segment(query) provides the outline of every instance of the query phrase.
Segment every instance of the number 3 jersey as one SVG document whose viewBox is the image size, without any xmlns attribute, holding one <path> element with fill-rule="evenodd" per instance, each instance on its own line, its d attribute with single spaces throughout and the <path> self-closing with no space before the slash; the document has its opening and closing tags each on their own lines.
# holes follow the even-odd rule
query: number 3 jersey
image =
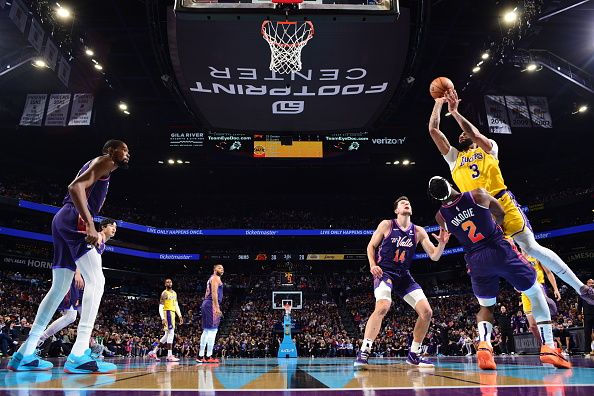
<svg viewBox="0 0 594 396">
<path fill-rule="evenodd" d="M 416 240 L 415 226 L 412 222 L 407 229 L 401 229 L 396 220 L 392 218 L 391 223 L 391 231 L 389 235 L 384 238 L 377 251 L 376 261 L 382 270 L 397 271 L 409 270 L 415 253 L 417 241 Z"/>
<path fill-rule="evenodd" d="M 484 188 L 490 195 L 494 196 L 499 192 L 507 188 L 504 181 L 499 165 L 498 156 L 498 146 L 492 139 L 491 142 L 493 147 L 490 153 L 485 152 L 481 147 L 464 151 L 459 151 L 452 146 L 450 151 L 443 157 L 449 164 L 453 180 L 462 193 L 479 188 Z"/>
<path fill-rule="evenodd" d="M 490 242 L 494 240 L 503 238 L 503 233 L 501 229 L 495 222 L 489 209 L 480 205 L 475 202 L 471 192 L 465 192 L 456 197 L 453 201 L 445 202 L 438 211 L 443 218 L 448 231 L 456 237 L 467 253 L 475 251 L 480 249 Z"/>
</svg>

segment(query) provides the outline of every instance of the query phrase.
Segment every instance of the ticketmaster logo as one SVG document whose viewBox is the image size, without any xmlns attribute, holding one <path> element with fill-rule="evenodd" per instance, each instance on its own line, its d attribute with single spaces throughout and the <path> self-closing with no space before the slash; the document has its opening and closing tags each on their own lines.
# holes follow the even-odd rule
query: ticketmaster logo
<svg viewBox="0 0 594 396">
<path fill-rule="evenodd" d="M 278 232 L 275 230 L 246 230 L 245 233 L 245 235 L 276 235 Z"/>
<path fill-rule="evenodd" d="M 187 260 L 191 259 L 191 256 L 190 255 L 180 254 L 160 254 L 159 258 L 161 259 L 172 260 Z"/>
</svg>

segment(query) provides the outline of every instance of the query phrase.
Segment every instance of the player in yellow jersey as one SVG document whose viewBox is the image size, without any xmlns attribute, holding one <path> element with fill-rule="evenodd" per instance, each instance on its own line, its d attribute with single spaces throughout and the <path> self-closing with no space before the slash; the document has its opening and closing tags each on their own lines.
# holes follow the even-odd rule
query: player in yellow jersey
<svg viewBox="0 0 594 396">
<path fill-rule="evenodd" d="M 499 150 L 497 143 L 480 133 L 478 129 L 459 113 L 458 108 L 459 100 L 455 90 L 448 90 L 443 98 L 435 99 L 435 103 L 429 124 L 429 133 L 434 142 L 448 164 L 454 181 L 462 193 L 478 188 L 483 188 L 499 201 L 505 212 L 504 220 L 502 226 L 504 233 L 514 239 L 522 249 L 535 258 L 573 288 L 585 301 L 594 304 L 594 289 L 583 284 L 572 271 L 555 252 L 537 243 L 527 218 L 522 211 L 514 196 L 508 189 L 505 183 L 500 169 L 498 156 Z M 453 147 L 439 127 L 441 110 L 444 103 L 447 103 L 449 112 L 458 123 L 463 132 L 458 137 L 459 149 Z"/>
<path fill-rule="evenodd" d="M 180 360 L 172 354 L 172 349 L 175 326 L 175 315 L 179 316 L 179 325 L 183 324 L 183 318 L 179 306 L 176 293 L 172 288 L 172 280 L 168 277 L 165 281 L 165 289 L 162 293 L 160 298 L 159 313 L 164 327 L 165 335 L 160 339 L 160 343 L 155 343 L 153 350 L 149 352 L 148 356 L 153 359 L 160 360 L 157 356 L 157 351 L 160 345 L 166 343 L 167 345 L 168 354 L 166 360 L 169 362 L 177 362 Z"/>
</svg>

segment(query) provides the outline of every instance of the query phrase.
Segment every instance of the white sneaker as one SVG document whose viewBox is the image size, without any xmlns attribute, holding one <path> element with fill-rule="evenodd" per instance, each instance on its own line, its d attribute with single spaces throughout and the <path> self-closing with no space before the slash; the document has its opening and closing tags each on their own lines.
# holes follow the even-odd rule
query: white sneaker
<svg viewBox="0 0 594 396">
<path fill-rule="evenodd" d="M 179 362 L 180 360 L 180 359 L 172 355 L 171 356 L 167 356 L 166 361 L 171 362 Z"/>
<path fill-rule="evenodd" d="M 148 357 L 151 359 L 158 361 L 160 361 L 160 357 L 159 359 L 157 355 L 156 352 L 152 351 L 151 351 L 147 354 L 147 358 Z"/>
</svg>

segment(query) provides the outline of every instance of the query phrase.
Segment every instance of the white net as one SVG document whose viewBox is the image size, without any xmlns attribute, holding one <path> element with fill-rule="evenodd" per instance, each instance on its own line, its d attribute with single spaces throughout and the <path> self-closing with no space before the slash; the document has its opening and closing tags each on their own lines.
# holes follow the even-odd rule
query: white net
<svg viewBox="0 0 594 396">
<path fill-rule="evenodd" d="M 301 53 L 302 49 L 313 36 L 314 32 L 313 23 L 309 21 L 299 22 L 275 22 L 267 20 L 262 23 L 262 35 L 269 45 L 271 52 L 270 70 L 282 74 L 286 74 L 302 70 Z"/>
</svg>

